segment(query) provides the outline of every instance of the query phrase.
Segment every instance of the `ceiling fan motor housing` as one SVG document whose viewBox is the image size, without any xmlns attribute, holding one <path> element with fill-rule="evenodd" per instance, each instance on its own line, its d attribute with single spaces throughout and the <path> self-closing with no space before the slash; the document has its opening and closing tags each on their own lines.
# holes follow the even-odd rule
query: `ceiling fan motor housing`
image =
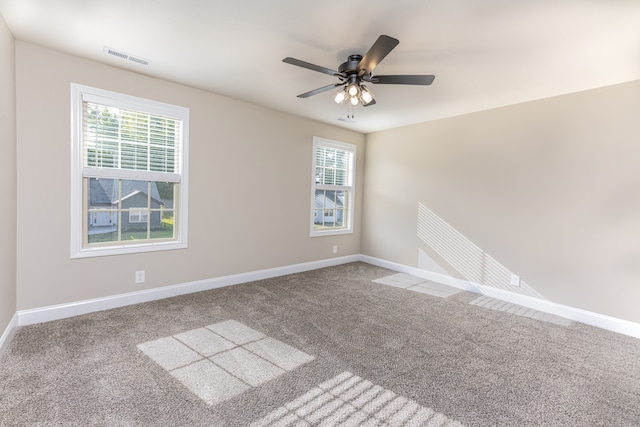
<svg viewBox="0 0 640 427">
<path fill-rule="evenodd" d="M 338 69 L 339 72 L 347 76 L 351 74 L 357 73 L 357 69 L 359 64 L 362 59 L 362 55 L 355 54 L 357 55 L 350 55 L 347 62 L 341 64 Z"/>
</svg>

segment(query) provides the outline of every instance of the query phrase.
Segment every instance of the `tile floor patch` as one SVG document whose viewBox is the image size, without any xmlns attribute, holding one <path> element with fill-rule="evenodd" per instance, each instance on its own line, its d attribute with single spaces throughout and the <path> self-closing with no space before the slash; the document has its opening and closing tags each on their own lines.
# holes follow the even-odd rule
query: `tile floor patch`
<svg viewBox="0 0 640 427">
<path fill-rule="evenodd" d="M 562 326 L 570 326 L 573 322 L 569 319 L 532 309 L 493 298 L 485 296 L 481 296 L 469 302 L 470 304 L 497 311 L 507 312 L 518 316 L 530 318 L 541 321 L 556 324 Z"/>
<path fill-rule="evenodd" d="M 414 276 L 404 273 L 398 273 L 379 279 L 372 280 L 373 282 L 405 289 L 426 294 L 437 297 L 446 298 L 457 293 L 461 292 L 461 290 L 453 287 Z"/>
<path fill-rule="evenodd" d="M 234 320 L 227 321 L 188 331 L 168 337 L 140 344 L 136 346 L 186 387 L 209 405 L 214 405 L 243 393 L 253 387 L 260 385 L 313 360 L 314 357 L 273 338 L 269 337 Z"/>
<path fill-rule="evenodd" d="M 348 372 L 344 372 L 326 381 L 299 397 L 252 423 L 250 427 L 262 427 L 280 425 L 359 426 L 437 426 L 464 427 L 462 424 L 402 396 L 398 396 L 394 393 Z"/>
</svg>

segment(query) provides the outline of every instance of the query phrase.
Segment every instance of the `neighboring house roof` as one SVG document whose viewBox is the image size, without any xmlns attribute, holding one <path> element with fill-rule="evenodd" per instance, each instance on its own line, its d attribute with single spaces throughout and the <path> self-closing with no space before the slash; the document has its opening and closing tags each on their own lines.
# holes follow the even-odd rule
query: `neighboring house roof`
<svg viewBox="0 0 640 427">
<path fill-rule="evenodd" d="M 337 196 L 338 192 L 334 191 L 326 191 L 325 193 L 316 195 L 314 203 L 314 207 L 317 209 L 327 209 L 340 208 L 344 207 L 344 198 Z"/>
<path fill-rule="evenodd" d="M 117 184 L 118 180 L 114 179 L 96 178 L 90 179 L 90 205 L 94 206 L 99 205 L 112 205 L 118 202 L 118 191 Z M 146 195 L 148 190 L 147 185 L 147 181 L 122 180 L 122 201 L 137 194 L 141 193 Z M 151 197 L 153 201 L 159 204 L 163 204 L 157 186 L 155 182 L 151 182 Z"/>
<path fill-rule="evenodd" d="M 121 198 L 123 199 L 120 200 L 124 201 L 131 198 L 136 196 L 139 194 L 144 195 L 146 198 L 147 194 L 146 193 L 142 191 L 137 190 L 133 192 Z M 164 203 L 160 200 L 157 199 L 153 197 L 151 197 L 151 201 L 159 205 L 163 205 Z M 152 184 L 152 187 L 156 185 Z"/>
<path fill-rule="evenodd" d="M 94 206 L 101 205 L 112 205 L 113 203 L 111 199 L 107 194 L 104 187 L 100 183 L 105 180 L 95 179 L 89 179 L 90 185 L 89 191 L 90 197 L 90 205 Z"/>
</svg>

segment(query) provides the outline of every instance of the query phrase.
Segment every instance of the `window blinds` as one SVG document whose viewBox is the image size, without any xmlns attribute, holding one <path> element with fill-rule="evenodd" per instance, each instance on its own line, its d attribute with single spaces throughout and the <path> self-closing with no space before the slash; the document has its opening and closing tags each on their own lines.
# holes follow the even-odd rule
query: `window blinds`
<svg viewBox="0 0 640 427">
<path fill-rule="evenodd" d="M 82 104 L 83 130 L 82 162 L 85 176 L 103 176 L 102 170 L 112 176 L 116 175 L 133 178 L 144 176 L 152 179 L 179 182 L 180 169 L 181 120 L 161 115 L 112 106 L 105 103 L 94 102 L 85 99 Z"/>
<path fill-rule="evenodd" d="M 352 153 L 343 149 L 338 149 L 331 147 L 317 145 L 315 154 L 316 180 L 316 184 L 320 185 L 351 186 L 351 157 Z"/>
</svg>

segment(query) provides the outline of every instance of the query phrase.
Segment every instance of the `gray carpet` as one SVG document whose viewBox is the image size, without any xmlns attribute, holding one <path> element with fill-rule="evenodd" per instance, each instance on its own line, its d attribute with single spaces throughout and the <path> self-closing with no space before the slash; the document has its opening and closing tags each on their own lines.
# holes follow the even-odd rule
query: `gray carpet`
<svg viewBox="0 0 640 427">
<path fill-rule="evenodd" d="M 464 291 L 444 298 L 372 282 L 395 272 L 362 263 L 345 265 L 105 311 L 21 328 L 0 360 L 0 426 L 301 426 L 305 425 L 474 426 L 640 426 L 640 340 L 576 323 L 561 325 L 469 304 L 478 296 Z"/>
</svg>

